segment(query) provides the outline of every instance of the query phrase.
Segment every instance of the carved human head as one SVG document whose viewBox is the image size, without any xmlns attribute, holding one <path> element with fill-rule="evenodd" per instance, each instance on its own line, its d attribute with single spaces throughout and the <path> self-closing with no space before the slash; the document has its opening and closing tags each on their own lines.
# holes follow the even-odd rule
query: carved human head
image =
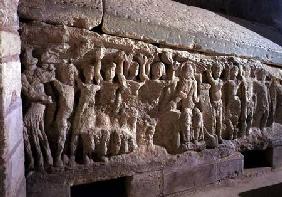
<svg viewBox="0 0 282 197">
<path fill-rule="evenodd" d="M 163 51 L 161 54 L 161 59 L 163 63 L 171 65 L 173 64 L 173 56 L 172 58 L 173 55 L 171 51 Z"/>
<path fill-rule="evenodd" d="M 28 70 L 35 70 L 37 66 L 38 60 L 37 58 L 34 58 L 32 52 L 33 54 L 33 49 L 29 48 L 28 47 L 25 51 L 25 53 L 23 53 L 23 60 L 24 58 L 23 62 L 25 66 L 25 69 Z"/>
<path fill-rule="evenodd" d="M 62 82 L 68 85 L 69 85 L 73 86 L 74 84 L 75 78 L 77 77 L 78 73 L 77 69 L 76 68 L 73 64 L 68 64 L 64 63 L 62 64 L 61 64 L 58 71 L 58 75 L 61 81 Z"/>
<path fill-rule="evenodd" d="M 218 77 L 219 79 L 221 75 L 223 70 L 223 66 L 219 64 L 214 64 L 211 69 L 212 69 L 213 75 L 217 80 Z"/>
<path fill-rule="evenodd" d="M 94 67 L 91 65 L 88 64 L 84 66 L 83 71 L 83 75 L 85 79 L 85 83 L 89 84 L 93 82 L 92 81 L 94 77 Z"/>
<path fill-rule="evenodd" d="M 165 66 L 162 62 L 158 62 L 154 64 L 151 67 L 152 79 L 155 80 L 159 80 L 165 73 Z"/>
<path fill-rule="evenodd" d="M 116 63 L 118 63 L 124 60 L 125 60 L 126 56 L 125 58 L 126 54 L 125 52 L 120 50 L 120 51 L 117 52 L 115 57 L 116 59 Z"/>
<path fill-rule="evenodd" d="M 187 62 L 185 62 L 182 67 L 180 77 L 181 75 L 181 78 L 187 79 L 194 78 L 194 69 L 191 63 Z"/>
<path fill-rule="evenodd" d="M 266 71 L 262 68 L 258 69 L 256 71 L 256 76 L 257 80 L 261 81 L 265 81 L 266 77 Z"/>
<path fill-rule="evenodd" d="M 244 76 L 247 78 L 249 78 L 251 74 L 251 68 L 249 66 L 245 66 L 244 69 Z"/>
<path fill-rule="evenodd" d="M 113 81 L 113 80 L 115 76 L 116 64 L 114 62 L 110 62 L 107 66 L 106 68 L 105 75 L 105 80 L 108 81 Z"/>
<path fill-rule="evenodd" d="M 133 61 L 129 68 L 129 74 L 128 78 L 131 80 L 138 76 L 139 72 L 139 64 L 137 62 Z"/>
<path fill-rule="evenodd" d="M 237 77 L 239 72 L 239 68 L 236 66 L 232 66 L 230 69 L 230 79 L 233 80 L 237 78 L 235 77 Z"/>
</svg>

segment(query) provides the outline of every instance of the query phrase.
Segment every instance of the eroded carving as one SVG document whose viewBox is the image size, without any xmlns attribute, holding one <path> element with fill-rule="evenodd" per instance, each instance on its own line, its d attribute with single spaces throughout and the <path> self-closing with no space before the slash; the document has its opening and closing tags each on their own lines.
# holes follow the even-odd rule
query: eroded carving
<svg viewBox="0 0 282 197">
<path fill-rule="evenodd" d="M 278 99 L 282 96 L 281 77 L 268 73 L 263 64 L 258 64 L 251 61 L 238 61 L 233 58 L 196 56 L 186 52 L 149 46 L 144 43 L 138 49 L 137 44 L 133 47 L 121 38 L 114 38 L 116 42 L 100 37 L 92 44 L 80 46 L 78 40 L 74 45 L 70 39 L 63 39 L 64 44 L 68 45 L 65 49 L 56 43 L 47 47 L 38 48 L 34 44 L 34 50 L 24 45 L 23 61 L 25 67 L 22 74 L 23 94 L 24 103 L 28 104 L 24 110 L 24 133 L 27 167 L 30 171 L 34 168 L 42 170 L 47 167 L 63 167 L 69 164 L 70 168 L 81 164 L 88 165 L 99 160 L 105 162 L 125 154 L 134 155 L 135 151 L 154 149 L 158 146 L 164 147 L 169 154 L 179 154 L 185 151 L 200 151 L 206 148 L 214 148 L 228 140 L 234 140 L 240 138 L 246 138 L 254 132 L 264 130 L 275 122 L 279 122 L 278 113 L 279 104 Z M 35 58 L 32 53 L 36 48 L 39 52 Z M 48 132 L 44 130 L 45 123 L 48 127 Z M 74 33 L 70 33 L 63 36 L 67 37 Z"/>
</svg>

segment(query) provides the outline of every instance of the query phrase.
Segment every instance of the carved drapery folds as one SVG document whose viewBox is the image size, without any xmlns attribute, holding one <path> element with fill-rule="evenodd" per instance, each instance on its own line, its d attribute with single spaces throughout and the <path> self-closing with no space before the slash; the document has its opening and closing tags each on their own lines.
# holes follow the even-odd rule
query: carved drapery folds
<svg viewBox="0 0 282 197">
<path fill-rule="evenodd" d="M 124 154 L 132 154 L 141 147 L 146 147 L 152 149 L 156 146 L 164 147 L 169 154 L 180 154 L 185 151 L 200 151 L 206 148 L 215 148 L 226 140 L 234 140 L 248 137 L 251 133 L 268 128 L 275 122 L 281 123 L 277 115 L 277 98 L 282 95 L 281 80 L 274 70 L 258 62 L 230 57 L 213 57 L 190 53 L 183 51 L 160 48 L 147 44 L 126 39 L 98 34 L 65 27 L 55 27 L 42 24 L 37 26 L 23 25 L 22 39 L 27 40 L 36 33 L 40 35 L 33 38 L 28 44 L 24 42 L 22 52 L 22 60 L 24 68 L 22 74 L 24 109 L 24 129 L 27 169 L 43 170 L 52 167 L 74 166 L 78 164 L 87 165 L 97 161 L 105 162 L 109 159 Z M 42 37 L 47 39 L 42 42 Z"/>
</svg>

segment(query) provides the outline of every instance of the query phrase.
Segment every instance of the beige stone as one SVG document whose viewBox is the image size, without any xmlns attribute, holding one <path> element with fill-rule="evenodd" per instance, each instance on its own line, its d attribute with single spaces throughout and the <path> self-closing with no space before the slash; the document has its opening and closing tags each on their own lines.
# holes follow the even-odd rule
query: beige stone
<svg viewBox="0 0 282 197">
<path fill-rule="evenodd" d="M 258 31 L 267 34 L 276 35 L 277 38 L 281 38 L 281 34 L 274 29 L 235 18 L 230 20 L 224 16 L 200 8 L 189 6 L 176 2 L 168 0 L 139 0 L 135 1 L 131 0 L 118 1 L 114 0 L 105 0 L 105 11 L 103 19 L 103 31 L 106 33 L 126 37 L 154 42 L 181 48 L 197 50 L 209 53 L 234 54 L 241 56 L 245 56 L 262 59 L 267 62 L 278 64 L 282 64 L 282 50 L 280 45 L 247 28 L 248 26 Z"/>
<path fill-rule="evenodd" d="M 61 24 L 69 26 L 73 26 L 87 29 L 91 29 L 97 26 L 101 23 L 103 12 L 102 4 L 102 0 L 77 0 L 73 1 L 69 0 L 65 1 L 61 0 L 54 0 L 42 1 L 34 0 L 32 1 L 28 0 L 20 1 L 19 8 L 19 13 L 20 17 L 27 19 L 42 21 L 49 23 L 56 24 Z"/>
</svg>

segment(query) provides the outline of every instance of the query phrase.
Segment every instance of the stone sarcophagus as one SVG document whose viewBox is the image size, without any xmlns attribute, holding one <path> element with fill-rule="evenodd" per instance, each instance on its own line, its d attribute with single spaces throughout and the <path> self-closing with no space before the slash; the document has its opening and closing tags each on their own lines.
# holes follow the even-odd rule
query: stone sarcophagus
<svg viewBox="0 0 282 197">
<path fill-rule="evenodd" d="M 65 176 L 70 185 L 80 183 L 87 179 L 93 181 L 124 176 L 131 176 L 137 172 L 153 171 L 161 174 L 162 194 L 174 193 L 190 187 L 189 183 L 182 188 L 174 182 L 173 176 L 178 173 L 175 169 L 183 169 L 179 166 L 188 166 L 193 170 L 198 169 L 198 173 L 206 173 L 200 168 L 194 167 L 209 163 L 212 177 L 207 183 L 227 177 L 228 173 L 220 161 L 227 162 L 226 158 L 232 158 L 238 161 L 232 172 L 239 173 L 242 169 L 242 161 L 235 151 L 266 148 L 278 129 L 274 130 L 282 123 L 280 112 L 281 105 L 277 101 L 282 98 L 281 71 L 257 61 L 228 56 L 207 56 L 186 51 L 158 47 L 144 42 L 92 32 L 87 30 L 63 26 L 55 26 L 42 23 L 23 23 L 21 27 L 22 47 L 22 92 L 24 107 L 24 134 L 27 172 L 36 171 Z M 82 169 L 87 173 L 74 175 Z M 169 189 L 165 185 L 177 185 Z M 199 179 L 198 182 L 206 182 Z"/>
</svg>

